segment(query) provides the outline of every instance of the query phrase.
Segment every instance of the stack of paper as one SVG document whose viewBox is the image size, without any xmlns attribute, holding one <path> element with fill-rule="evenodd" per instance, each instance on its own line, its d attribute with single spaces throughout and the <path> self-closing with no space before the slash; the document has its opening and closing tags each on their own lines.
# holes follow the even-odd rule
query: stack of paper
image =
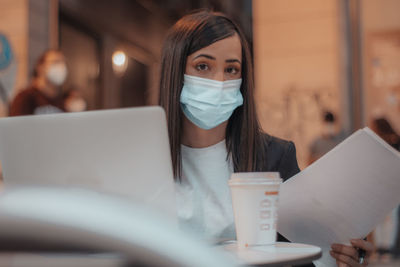
<svg viewBox="0 0 400 267">
<path fill-rule="evenodd" d="M 400 154 L 368 128 L 365 128 L 356 132 L 314 163 L 298 174 L 281 185 L 278 231 L 292 242 L 305 243 L 319 246 L 323 249 L 324 255 L 316 264 L 320 266 L 336 266 L 335 261 L 329 254 L 331 243 L 337 243 L 350 244 L 349 240 L 353 238 L 363 238 L 395 208 L 400 204 Z"/>
</svg>

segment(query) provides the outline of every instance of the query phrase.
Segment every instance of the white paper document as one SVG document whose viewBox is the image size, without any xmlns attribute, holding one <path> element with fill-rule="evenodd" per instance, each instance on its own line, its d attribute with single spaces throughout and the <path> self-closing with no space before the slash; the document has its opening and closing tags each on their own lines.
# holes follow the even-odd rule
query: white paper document
<svg viewBox="0 0 400 267">
<path fill-rule="evenodd" d="M 336 266 L 335 260 L 329 255 L 330 245 L 334 243 L 350 244 L 349 240 L 353 238 L 363 238 L 395 208 L 400 204 L 400 153 L 385 142 L 368 128 L 357 131 L 317 161 L 281 185 L 278 221 L 278 231 L 289 240 L 293 242 L 310 244 L 322 247 L 324 256 L 316 264 L 320 266 Z"/>
</svg>

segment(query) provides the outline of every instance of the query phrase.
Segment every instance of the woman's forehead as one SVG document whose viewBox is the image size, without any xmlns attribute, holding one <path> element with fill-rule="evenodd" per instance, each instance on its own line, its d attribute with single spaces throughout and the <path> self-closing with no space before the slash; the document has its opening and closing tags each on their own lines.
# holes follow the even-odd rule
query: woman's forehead
<svg viewBox="0 0 400 267">
<path fill-rule="evenodd" d="M 193 58 L 199 55 L 204 53 L 206 54 L 210 54 L 214 56 L 223 57 L 237 57 L 242 58 L 242 48 L 241 41 L 237 33 L 233 35 L 215 42 L 211 44 L 196 51 L 189 55 L 190 58 Z"/>
</svg>

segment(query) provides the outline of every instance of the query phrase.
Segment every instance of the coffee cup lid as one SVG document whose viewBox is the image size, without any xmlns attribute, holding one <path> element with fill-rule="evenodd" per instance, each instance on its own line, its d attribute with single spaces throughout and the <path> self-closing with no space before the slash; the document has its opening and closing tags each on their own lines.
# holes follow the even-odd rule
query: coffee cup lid
<svg viewBox="0 0 400 267">
<path fill-rule="evenodd" d="M 283 181 L 280 177 L 279 172 L 237 172 L 239 173 L 234 173 L 231 175 L 231 179 L 228 181 L 229 185 L 245 185 L 243 184 L 252 185 L 270 185 L 280 183 Z"/>
<path fill-rule="evenodd" d="M 273 179 L 280 179 L 280 173 L 278 172 L 234 172 L 236 173 L 232 173 L 231 178 L 250 179 L 254 179 L 252 178 L 259 179 L 261 178 L 266 179 L 264 178 Z"/>
</svg>

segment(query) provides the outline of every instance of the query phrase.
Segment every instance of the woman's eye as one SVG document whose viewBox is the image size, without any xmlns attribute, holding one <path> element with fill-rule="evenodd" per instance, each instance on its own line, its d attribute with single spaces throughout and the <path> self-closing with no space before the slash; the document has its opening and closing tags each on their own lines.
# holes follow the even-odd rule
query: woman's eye
<svg viewBox="0 0 400 267">
<path fill-rule="evenodd" d="M 228 67 L 226 70 L 227 73 L 232 74 L 237 74 L 239 71 L 240 70 L 235 67 Z"/>
<path fill-rule="evenodd" d="M 206 64 L 198 64 L 197 66 L 196 64 L 196 69 L 199 71 L 204 71 L 209 69 L 208 65 Z"/>
</svg>

